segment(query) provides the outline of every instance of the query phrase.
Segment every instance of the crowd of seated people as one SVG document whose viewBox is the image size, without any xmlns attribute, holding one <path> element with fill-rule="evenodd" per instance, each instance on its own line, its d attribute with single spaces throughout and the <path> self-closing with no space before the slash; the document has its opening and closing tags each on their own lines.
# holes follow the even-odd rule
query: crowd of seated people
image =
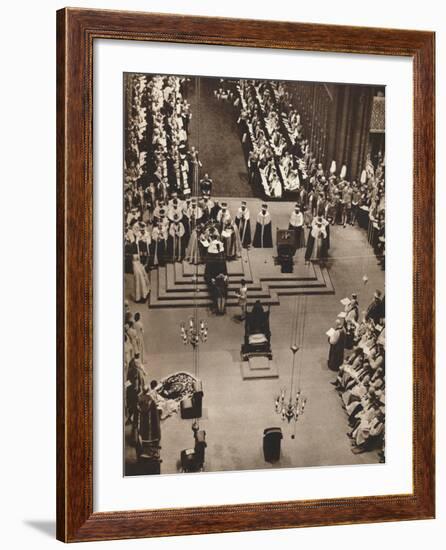
<svg viewBox="0 0 446 550">
<path fill-rule="evenodd" d="M 240 80 L 236 82 L 221 83 L 215 92 L 216 98 L 232 102 L 237 111 L 240 134 L 247 161 L 249 181 L 254 188 L 269 198 L 282 198 L 286 192 L 292 192 L 302 212 L 306 213 L 306 225 L 310 227 L 313 216 L 320 215 L 331 223 L 345 226 L 358 224 L 369 231 L 369 240 L 380 262 L 384 263 L 385 247 L 385 170 L 384 159 L 380 153 L 373 164 L 369 157 L 358 181 L 347 178 L 347 166 L 337 167 L 335 161 L 327 171 L 311 152 L 308 140 L 304 136 L 300 114 L 293 104 L 293 96 L 287 83 L 278 81 Z"/>
<path fill-rule="evenodd" d="M 247 162 L 250 183 L 255 187 L 261 186 L 266 197 L 271 198 L 281 198 L 286 191 L 297 191 L 300 185 L 299 171 L 290 147 L 280 114 L 277 109 L 275 99 L 268 82 L 260 81 L 240 80 L 236 87 L 237 95 L 234 104 L 238 111 L 238 122 L 243 146 Z"/>
<path fill-rule="evenodd" d="M 231 101 L 237 110 L 240 134 L 247 161 L 250 182 L 255 188 L 262 189 L 264 195 L 269 198 L 280 198 L 287 192 L 297 192 L 306 182 L 312 169 L 311 158 L 307 141 L 303 138 L 299 115 L 294 109 L 289 114 L 283 111 L 277 99 L 273 81 L 239 80 L 235 85 L 230 82 L 225 89 L 222 84 L 215 92 L 217 98 Z"/>
<path fill-rule="evenodd" d="M 167 191 L 174 189 L 186 195 L 191 193 L 192 176 L 191 163 L 194 151 L 187 148 L 188 131 L 191 115 L 190 106 L 184 96 L 187 79 L 174 76 L 157 76 L 133 75 L 131 82 L 131 110 L 128 115 L 127 126 L 127 143 L 125 159 L 125 171 L 126 183 L 134 183 L 142 199 L 152 198 L 156 194 L 166 195 Z"/>
<path fill-rule="evenodd" d="M 338 391 L 349 422 L 349 430 L 346 434 L 351 438 L 352 452 L 356 454 L 371 450 L 379 450 L 380 461 L 384 461 L 385 403 L 385 309 L 384 298 L 380 291 L 376 291 L 372 302 L 364 313 L 363 318 L 359 321 L 359 306 L 357 294 L 352 294 L 351 300 L 347 298 L 341 301 L 345 306 L 344 311 L 340 313 L 337 328 L 333 335 L 343 348 L 342 353 L 342 361 L 337 368 L 337 378 L 333 383 Z"/>
</svg>

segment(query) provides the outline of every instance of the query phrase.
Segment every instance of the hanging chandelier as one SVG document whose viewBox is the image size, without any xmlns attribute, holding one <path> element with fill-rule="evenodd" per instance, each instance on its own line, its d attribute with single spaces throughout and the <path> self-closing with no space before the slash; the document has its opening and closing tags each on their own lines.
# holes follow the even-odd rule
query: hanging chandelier
<svg viewBox="0 0 446 550">
<path fill-rule="evenodd" d="M 200 290 L 198 286 L 198 264 L 192 279 L 194 286 L 194 314 L 185 322 L 180 322 L 180 336 L 184 345 L 190 344 L 197 355 L 198 355 L 198 344 L 207 342 L 208 330 L 208 324 L 202 319 L 198 319 L 197 295 Z M 201 163 L 198 157 L 198 150 L 194 150 L 193 163 L 192 192 L 198 203 L 199 193 L 199 174 Z M 198 80 L 198 97 L 200 97 L 200 80 Z M 198 363 L 198 357 L 195 357 L 194 362 Z M 200 113 L 198 110 L 198 118 Z"/>
<path fill-rule="evenodd" d="M 197 321 L 192 315 L 187 322 L 181 322 L 180 327 L 180 334 L 184 345 L 190 344 L 192 347 L 196 347 L 201 341 L 203 343 L 207 341 L 208 332 L 208 328 L 207 323 L 203 320 Z"/>
<path fill-rule="evenodd" d="M 297 352 L 302 349 L 304 334 L 306 310 L 306 296 L 301 299 L 296 297 L 291 334 L 291 344 L 290 349 L 292 353 L 291 376 L 289 394 L 287 399 L 287 389 L 283 387 L 275 399 L 275 412 L 280 415 L 282 421 L 287 421 L 288 423 L 295 422 L 303 415 L 306 405 L 307 399 L 303 394 L 301 388 L 301 361 L 297 356 Z"/>
<path fill-rule="evenodd" d="M 307 398 L 303 396 L 299 387 L 293 399 L 293 384 L 295 371 L 296 353 L 300 349 L 296 344 L 290 347 L 293 355 L 290 393 L 288 401 L 286 398 L 286 389 L 281 389 L 280 394 L 276 397 L 275 404 L 275 411 L 280 415 L 282 420 L 290 423 L 293 419 L 295 423 L 304 412 Z"/>
<path fill-rule="evenodd" d="M 199 291 L 198 284 L 198 276 L 197 273 L 193 275 L 192 280 L 194 284 L 194 313 L 189 317 L 187 321 L 182 321 L 180 324 L 180 336 L 185 346 L 189 344 L 195 349 L 200 343 L 204 343 L 207 341 L 208 333 L 208 326 L 206 321 L 202 319 L 198 320 L 198 308 L 196 302 L 196 296 Z"/>
</svg>

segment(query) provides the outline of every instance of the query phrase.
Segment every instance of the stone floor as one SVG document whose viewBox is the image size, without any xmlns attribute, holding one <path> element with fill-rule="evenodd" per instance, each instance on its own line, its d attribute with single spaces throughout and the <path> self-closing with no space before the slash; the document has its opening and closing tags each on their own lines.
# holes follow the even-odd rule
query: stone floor
<svg viewBox="0 0 446 550">
<path fill-rule="evenodd" d="M 243 325 L 237 318 L 238 307 L 229 307 L 225 316 L 213 316 L 207 308 L 199 308 L 199 317 L 207 320 L 209 328 L 208 341 L 201 345 L 199 371 L 193 373 L 192 351 L 181 343 L 179 332 L 179 322 L 187 319 L 191 310 L 178 308 L 154 309 L 131 301 L 131 278 L 126 280 L 126 292 L 132 311 L 141 311 L 146 332 L 145 343 L 145 362 L 148 380 L 159 379 L 178 371 L 188 371 L 202 379 L 204 392 L 203 415 L 199 425 L 207 433 L 206 471 L 243 470 L 273 467 L 262 459 L 262 434 L 265 427 L 281 426 L 284 433 L 282 444 L 282 459 L 273 466 L 279 468 L 329 465 L 374 463 L 379 460 L 375 452 L 354 455 L 351 451 L 350 441 L 346 434 L 348 425 L 339 397 L 330 382 L 335 378 L 326 365 L 328 346 L 325 333 L 333 324 L 342 307 L 338 300 L 358 291 L 360 308 L 365 310 L 375 289 L 384 287 L 384 274 L 379 266 L 367 241 L 365 232 L 359 228 L 334 226 L 332 230 L 330 257 L 328 268 L 335 293 L 307 296 L 303 344 L 303 350 L 298 352 L 301 368 L 301 388 L 308 401 L 304 414 L 296 424 L 284 424 L 274 410 L 274 401 L 281 388 L 289 388 L 291 367 L 291 328 L 296 296 L 280 296 L 280 305 L 271 307 L 272 352 L 280 376 L 275 379 L 243 380 L 241 375 L 240 350 L 244 332 Z M 162 422 L 162 474 L 177 473 L 180 450 L 193 446 L 192 422 L 175 415 Z M 274 203 L 276 221 L 285 218 L 292 205 L 285 203 Z M 125 455 L 128 464 L 135 460 L 134 451 L 128 445 Z M 253 249 L 249 252 L 250 257 L 262 256 L 266 252 Z M 361 277 L 366 274 L 369 282 L 364 284 Z M 304 260 L 298 256 L 298 266 Z"/>
</svg>

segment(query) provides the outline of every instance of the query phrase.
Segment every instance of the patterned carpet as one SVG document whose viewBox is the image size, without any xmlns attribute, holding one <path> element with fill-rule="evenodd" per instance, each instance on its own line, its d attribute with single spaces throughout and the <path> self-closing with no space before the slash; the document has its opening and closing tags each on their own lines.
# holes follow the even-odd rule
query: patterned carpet
<svg viewBox="0 0 446 550">
<path fill-rule="evenodd" d="M 179 402 L 193 394 L 194 390 L 194 385 L 196 381 L 196 378 L 190 374 L 185 372 L 178 372 L 163 379 L 156 391 L 160 395 L 165 399 Z"/>
</svg>

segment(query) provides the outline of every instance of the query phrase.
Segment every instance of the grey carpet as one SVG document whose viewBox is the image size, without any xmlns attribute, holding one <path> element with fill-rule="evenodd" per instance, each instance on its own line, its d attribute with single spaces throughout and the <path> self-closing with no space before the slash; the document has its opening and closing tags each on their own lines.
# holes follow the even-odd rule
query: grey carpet
<svg viewBox="0 0 446 550">
<path fill-rule="evenodd" d="M 218 85 L 218 79 L 198 77 L 190 82 L 188 93 L 188 99 L 191 103 L 192 119 L 190 127 L 190 142 L 198 148 L 203 166 L 201 170 L 203 174 L 207 172 L 214 181 L 213 195 L 229 197 L 251 197 L 255 196 L 248 182 L 247 169 L 236 121 L 236 114 L 231 104 L 226 101 L 217 99 L 212 92 Z"/>
</svg>

